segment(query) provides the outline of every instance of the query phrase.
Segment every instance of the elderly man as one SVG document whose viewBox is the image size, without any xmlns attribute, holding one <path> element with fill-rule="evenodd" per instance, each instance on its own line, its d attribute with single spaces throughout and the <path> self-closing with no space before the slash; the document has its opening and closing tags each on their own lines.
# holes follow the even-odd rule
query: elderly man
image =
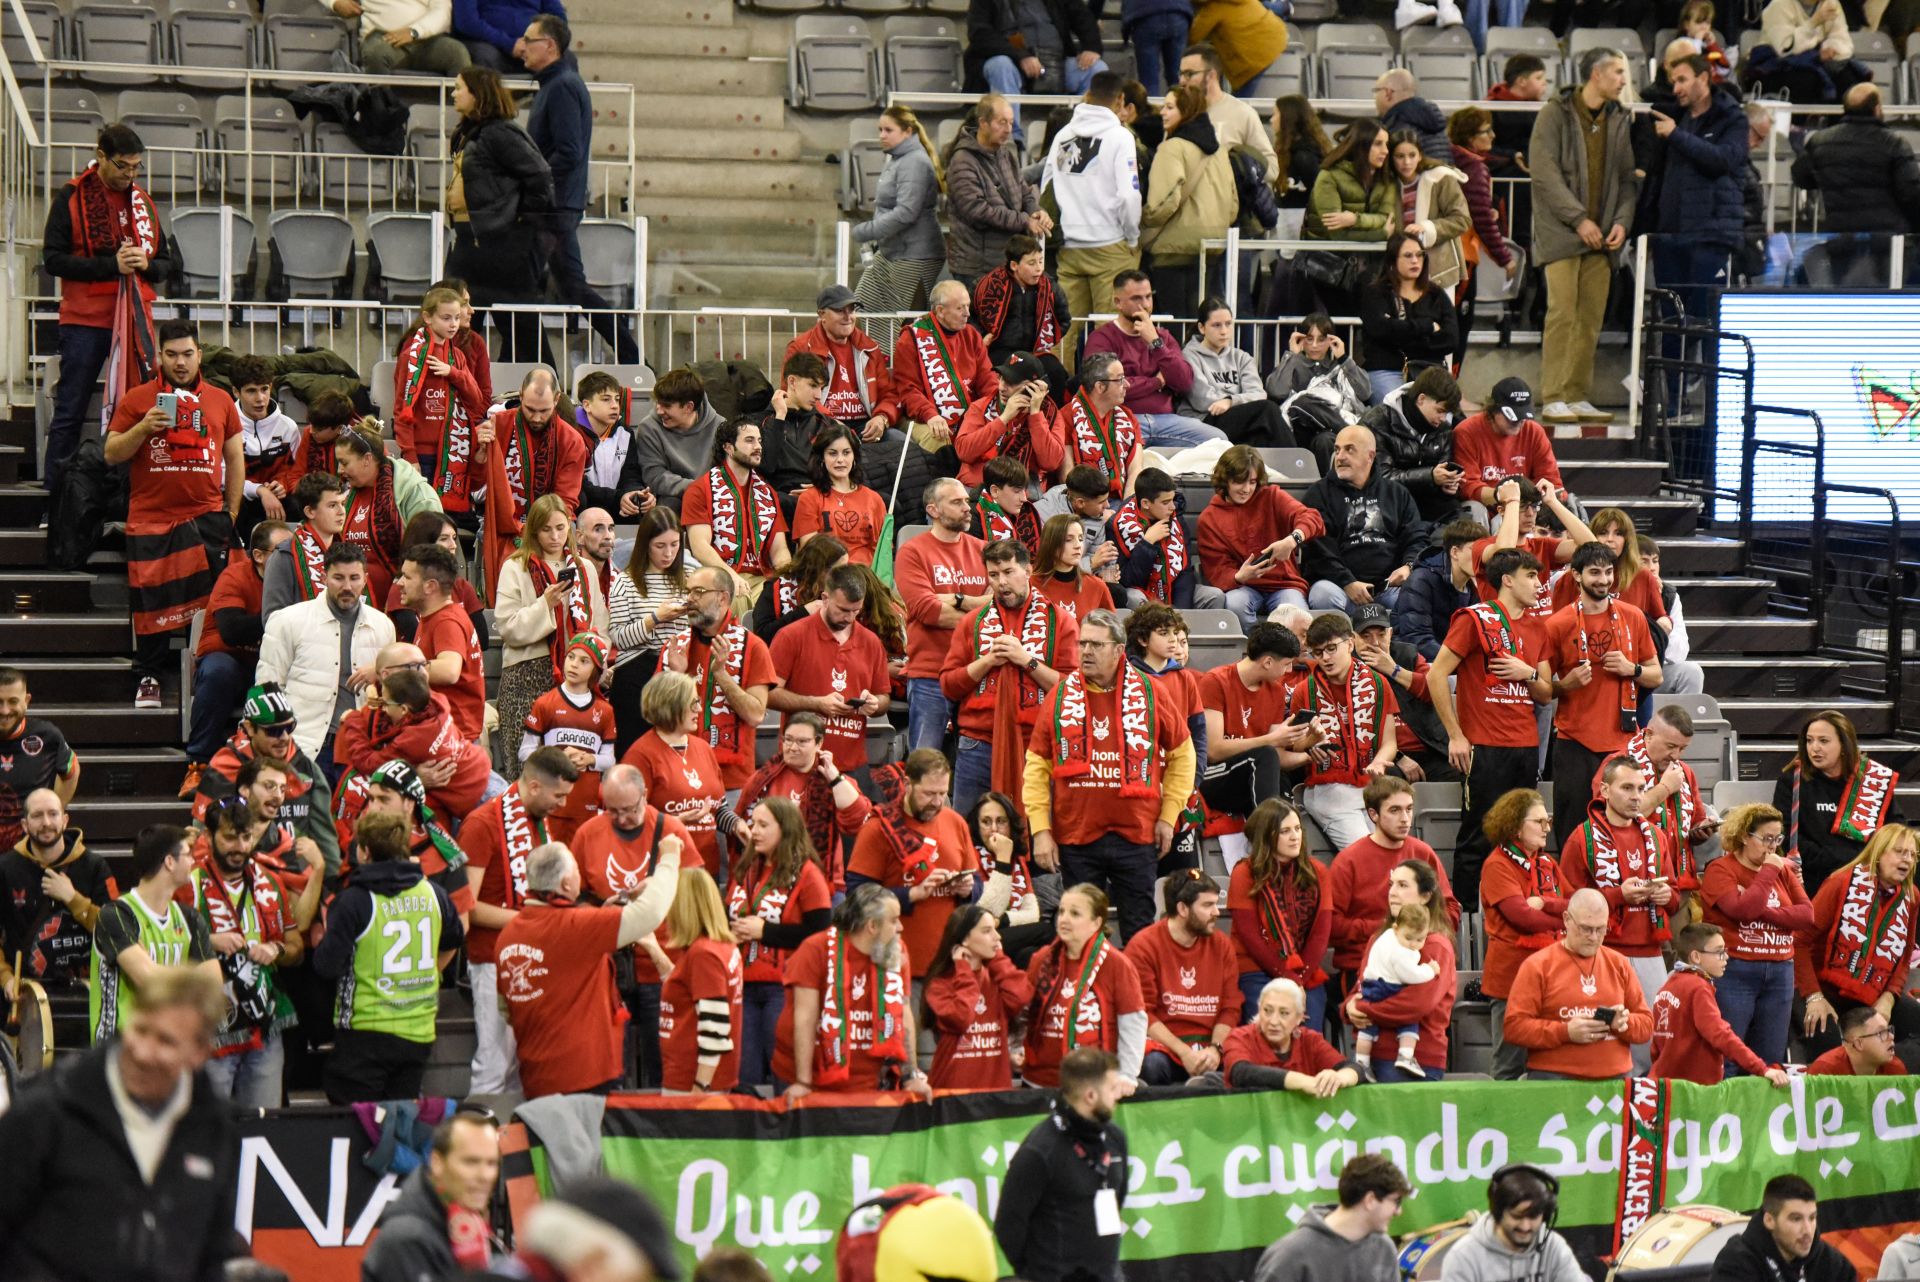
<svg viewBox="0 0 1920 1282">
<path fill-rule="evenodd" d="M 397 640 L 391 619 L 365 602 L 365 554 L 359 545 L 342 541 L 328 548 L 323 567 L 324 594 L 281 610 L 269 620 L 263 636 L 257 674 L 263 683 L 277 683 L 287 694 L 298 723 L 295 733 L 302 750 L 315 757 L 335 784 L 340 770 L 335 766 L 332 739 L 342 717 L 353 708 L 374 677 L 373 664 L 380 650 Z"/>
<path fill-rule="evenodd" d="M 1331 1099 L 1338 1091 L 1359 1083 L 1358 1068 L 1313 1029 L 1301 1027 L 1306 1012 L 1306 998 L 1298 983 L 1285 977 L 1270 980 L 1261 991 L 1255 1018 L 1230 1032 L 1222 1048 L 1222 1071 L 1231 1089 L 1278 1089 L 1298 1091 L 1320 1099 Z"/>
<path fill-rule="evenodd" d="M 1011 235 L 1023 233 L 1044 241 L 1054 225 L 1051 216 L 1039 209 L 1038 192 L 1023 179 L 1020 144 L 1012 142 L 1016 117 L 1011 102 L 997 93 L 988 93 L 975 105 L 973 131 L 962 134 L 946 166 L 948 209 L 951 226 L 949 268 L 970 293 L 978 279 L 1001 266 L 1004 248 Z"/>
<path fill-rule="evenodd" d="M 658 378 L 653 390 L 653 411 L 635 426 L 633 449 L 638 461 L 642 480 L 655 499 L 678 511 L 685 490 L 708 469 L 714 438 L 725 419 L 707 402 L 704 383 L 692 369 L 683 367 L 667 371 Z"/>
<path fill-rule="evenodd" d="M 1546 274 L 1548 298 L 1541 381 L 1546 423 L 1610 422 L 1613 416 L 1595 408 L 1589 400 L 1595 349 L 1608 298 L 1614 254 L 1625 246 L 1639 190 L 1626 110 L 1618 103 L 1628 77 L 1625 56 L 1610 47 L 1584 51 L 1578 62 L 1579 82 L 1546 103 L 1535 119 L 1528 155 L 1532 175 L 1534 255 Z"/>
<path fill-rule="evenodd" d="M 904 414 L 914 423 L 914 440 L 931 452 L 950 444 L 969 406 L 978 400 L 992 400 L 999 390 L 999 380 L 979 331 L 968 324 L 971 306 L 968 288 L 956 279 L 938 282 L 930 292 L 931 311 L 901 329 L 893 354 L 894 387 Z"/>
<path fill-rule="evenodd" d="M 1032 835 L 1034 861 L 1045 870 L 1060 869 L 1067 885 L 1089 882 L 1107 889 L 1119 908 L 1123 945 L 1154 920 L 1153 888 L 1158 858 L 1171 848 L 1175 823 L 1192 791 L 1197 760 L 1183 709 L 1155 694 L 1148 677 L 1125 661 L 1126 628 L 1117 612 L 1100 609 L 1080 621 L 1079 664 L 1046 694 L 1027 745 L 1022 794 Z"/>
<path fill-rule="evenodd" d="M 790 341 L 781 362 L 800 352 L 811 352 L 827 362 L 828 381 L 817 407 L 822 414 L 857 427 L 864 442 L 875 443 L 901 418 L 901 409 L 894 393 L 886 350 L 857 324 L 858 301 L 852 290 L 841 284 L 823 289 L 816 299 L 818 323 Z"/>
<path fill-rule="evenodd" d="M 1609 930 L 1609 901 L 1591 887 L 1576 890 L 1567 903 L 1564 938 L 1530 955 L 1520 966 L 1509 995 L 1502 1033 L 1505 1042 L 1527 1048 L 1528 1080 L 1598 1080 L 1623 1078 L 1632 1066 L 1632 1049 L 1649 1043 L 1654 1019 L 1630 960 L 1602 944 Z"/>
<path fill-rule="evenodd" d="M 1920 231 L 1920 163 L 1907 139 L 1890 131 L 1884 119 L 1881 90 L 1872 84 L 1860 84 L 1847 91 L 1840 120 L 1811 134 L 1791 167 L 1795 186 L 1822 194 L 1822 231 L 1892 234 Z"/>
<path fill-rule="evenodd" d="M 1154 287 L 1149 276 L 1135 268 L 1119 272 L 1113 279 L 1113 306 L 1117 318 L 1099 326 L 1088 338 L 1083 359 L 1100 352 L 1117 356 L 1125 370 L 1125 405 L 1141 426 L 1144 445 L 1185 448 L 1227 438 L 1225 432 L 1204 422 L 1174 412 L 1175 398 L 1184 396 L 1193 386 L 1194 372 L 1174 337 L 1153 324 Z M 1169 306 L 1180 306 L 1183 300 L 1167 300 Z"/>
<path fill-rule="evenodd" d="M 957 479 L 945 478 L 929 483 L 923 497 L 929 529 L 902 545 L 896 558 L 895 577 L 906 612 L 908 660 L 905 669 L 908 703 L 908 750 L 941 745 L 956 704 L 943 693 L 941 677 L 955 629 L 964 618 L 990 602 L 981 540 L 968 532 L 973 514 L 967 488 Z"/>
<path fill-rule="evenodd" d="M 575 520 L 575 543 L 577 553 L 598 580 L 603 601 L 610 596 L 613 573 L 612 563 L 615 545 L 615 529 L 612 515 L 605 509 L 597 507 L 586 507 L 579 512 Z"/>
<path fill-rule="evenodd" d="M 484 555 L 486 599 L 491 602 L 501 565 L 511 556 L 524 532 L 525 517 L 533 502 L 547 493 L 559 494 L 570 513 L 576 512 L 588 454 L 580 433 L 555 419 L 560 389 L 554 371 L 543 365 L 531 368 L 521 382 L 519 407 L 503 409 L 476 428 L 477 450 L 485 455 L 486 478 Z"/>
<path fill-rule="evenodd" d="M 1707 840 L 1720 828 L 1720 818 L 1705 800 L 1694 771 L 1682 758 L 1695 733 L 1692 717 L 1682 705 L 1671 703 L 1658 706 L 1647 726 L 1630 738 L 1622 751 L 1641 768 L 1644 787 L 1641 810 L 1665 836 L 1666 851 L 1673 856 L 1672 886 L 1682 893 L 1699 887 L 1699 869 L 1692 850 Z M 1600 788 L 1602 771 L 1595 770 L 1594 787 Z"/>
<path fill-rule="evenodd" d="M 776 1030 L 773 1072 L 792 1102 L 819 1091 L 832 1093 L 903 1089 L 929 1100 L 932 1092 L 917 1064 L 917 1033 L 909 990 L 909 959 L 901 942 L 901 909 L 895 894 L 877 882 L 851 886 L 827 930 L 811 936 L 787 957 L 784 975 L 787 993 Z M 868 994 L 860 1003 L 871 1018 L 857 1019 L 850 1005 L 852 993 Z"/>
<path fill-rule="evenodd" d="M 31 978 L 45 985 L 84 985 L 87 981 L 92 935 L 102 907 L 115 896 L 115 884 L 104 857 L 86 848 L 81 830 L 69 827 L 66 803 L 51 788 L 38 788 L 26 795 L 24 809 L 24 835 L 15 847 L 0 853 L 0 901 L 9 911 L 0 912 L 0 991 L 10 1003 L 17 998 L 19 978 Z M 14 974 L 16 961 L 25 974 Z"/>
<path fill-rule="evenodd" d="M 1376 113 L 1391 134 L 1407 130 L 1419 136 L 1422 153 L 1443 164 L 1451 163 L 1452 153 L 1446 130 L 1446 118 L 1432 102 L 1419 96 L 1417 80 L 1412 71 L 1394 67 L 1377 78 L 1373 90 Z M 1441 26 L 1458 25 L 1460 15 L 1452 0 L 1442 0 Z M 1405 13 L 1409 7 L 1428 8 L 1421 0 L 1401 0 L 1400 12 Z"/>
<path fill-rule="evenodd" d="M 1303 574 L 1310 584 L 1309 605 L 1315 610 L 1344 610 L 1349 602 L 1362 603 L 1378 600 L 1391 609 L 1426 546 L 1427 526 L 1411 493 L 1376 467 L 1375 435 L 1367 427 L 1352 425 L 1342 429 L 1335 438 L 1332 476 L 1320 478 L 1303 496 L 1304 503 L 1322 514 L 1326 532 L 1303 548 Z"/>
<path fill-rule="evenodd" d="M 362 1282 L 414 1282 L 421 1278 L 455 1277 L 461 1270 L 450 1238 L 461 1233 L 464 1251 L 474 1236 L 484 1241 L 492 1237 L 491 1213 L 500 1166 L 499 1126 L 490 1113 L 460 1111 L 449 1115 L 435 1128 L 427 1164 L 409 1175 L 380 1217 L 378 1230 L 362 1261 Z"/>
</svg>

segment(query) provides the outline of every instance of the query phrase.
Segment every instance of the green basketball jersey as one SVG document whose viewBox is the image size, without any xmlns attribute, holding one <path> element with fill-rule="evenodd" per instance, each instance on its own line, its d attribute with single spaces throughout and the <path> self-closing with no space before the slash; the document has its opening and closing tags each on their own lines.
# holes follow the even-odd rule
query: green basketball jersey
<svg viewBox="0 0 1920 1282">
<path fill-rule="evenodd" d="M 101 913 L 92 948 L 90 986 L 90 1026 L 95 1044 L 111 1038 L 124 1024 L 131 1012 L 132 989 L 116 959 L 124 948 L 137 944 L 156 964 L 179 967 L 197 959 L 193 915 L 178 902 L 169 902 L 165 918 L 156 917 L 137 894 L 130 892 L 109 902 Z"/>
<path fill-rule="evenodd" d="M 444 923 L 434 887 L 424 880 L 397 894 L 370 893 L 371 922 L 355 941 L 352 964 L 338 983 L 335 1026 L 352 1030 L 381 1032 L 425 1044 L 434 1041 L 440 977 L 437 961 Z"/>
</svg>

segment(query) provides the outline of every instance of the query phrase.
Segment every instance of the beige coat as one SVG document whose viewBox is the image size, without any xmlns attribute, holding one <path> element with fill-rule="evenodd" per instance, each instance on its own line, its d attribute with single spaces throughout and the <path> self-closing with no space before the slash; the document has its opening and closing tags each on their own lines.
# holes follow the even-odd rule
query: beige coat
<svg viewBox="0 0 1920 1282">
<path fill-rule="evenodd" d="M 1412 227 L 1428 252 L 1430 280 L 1435 287 L 1450 288 L 1464 278 L 1466 269 L 1464 237 L 1471 227 L 1471 218 L 1462 187 L 1466 176 L 1450 166 L 1438 165 L 1420 170 L 1415 200 L 1415 215 Z"/>
<path fill-rule="evenodd" d="M 1843 60 L 1853 58 L 1854 47 L 1838 0 L 1821 0 L 1810 10 L 1798 0 L 1771 0 L 1762 13 L 1762 39 L 1783 56 L 1813 50 L 1830 41 L 1835 45 L 1833 56 Z"/>
<path fill-rule="evenodd" d="M 1238 216 L 1238 197 L 1229 151 L 1217 144 L 1209 153 L 1184 136 L 1186 125 L 1156 150 L 1147 183 L 1148 199 L 1142 211 L 1142 248 L 1151 248 L 1157 263 L 1185 265 L 1197 257 L 1202 239 L 1223 237 Z M 1211 136 L 1211 125 L 1205 116 L 1197 118 L 1205 135 Z"/>
</svg>

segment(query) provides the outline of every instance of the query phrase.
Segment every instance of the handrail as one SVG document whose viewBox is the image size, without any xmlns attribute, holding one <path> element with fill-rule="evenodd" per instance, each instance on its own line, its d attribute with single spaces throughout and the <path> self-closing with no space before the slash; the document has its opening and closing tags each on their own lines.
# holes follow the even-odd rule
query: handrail
<svg viewBox="0 0 1920 1282">
<path fill-rule="evenodd" d="M 41 46 L 20 0 L 8 0 L 19 34 L 25 38 L 31 62 L 37 65 L 44 64 L 46 59 Z"/>
<path fill-rule="evenodd" d="M 1885 500 L 1890 515 L 1886 539 L 1887 631 L 1884 648 L 1877 652 L 1866 646 L 1838 644 L 1828 639 L 1823 630 L 1816 633 L 1816 642 L 1822 649 L 1883 662 L 1885 697 L 1890 702 L 1896 725 L 1900 724 L 1901 708 L 1905 599 L 1901 590 L 1903 533 L 1898 498 L 1888 489 L 1822 481 L 1815 484 L 1815 525 L 1816 545 L 1820 551 L 1814 563 L 1814 577 L 1824 593 L 1826 578 L 1826 499 L 1829 494 L 1842 493 Z"/>
</svg>

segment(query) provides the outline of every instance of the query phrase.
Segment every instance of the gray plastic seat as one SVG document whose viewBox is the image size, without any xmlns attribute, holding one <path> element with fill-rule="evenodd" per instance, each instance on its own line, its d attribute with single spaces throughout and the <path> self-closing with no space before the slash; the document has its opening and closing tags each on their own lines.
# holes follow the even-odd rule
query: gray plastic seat
<svg viewBox="0 0 1920 1282">
<path fill-rule="evenodd" d="M 1872 69 L 1874 82 L 1883 87 L 1893 101 L 1903 103 L 1909 100 L 1899 53 L 1892 38 L 1884 31 L 1868 29 L 1850 33 L 1854 46 L 1854 58 Z"/>
<path fill-rule="evenodd" d="M 880 99 L 877 48 L 865 21 L 855 16 L 809 13 L 796 17 L 789 55 L 789 102 L 797 108 L 827 111 L 858 111 L 875 107 Z"/>
<path fill-rule="evenodd" d="M 450 157 L 444 154 L 454 123 L 450 106 L 447 110 L 448 119 L 443 120 L 439 103 L 412 103 L 408 109 L 408 143 L 415 188 L 422 203 L 437 204 L 442 199 L 448 176 Z"/>
<path fill-rule="evenodd" d="M 50 60 L 64 56 L 65 35 L 65 19 L 59 6 L 49 0 L 20 0 L 28 22 L 26 29 L 31 31 L 38 43 L 41 57 Z M 17 78 L 24 78 L 27 73 L 24 69 L 33 66 L 32 54 L 25 33 L 18 27 L 12 5 L 0 5 L 0 54 L 15 67 Z"/>
<path fill-rule="evenodd" d="M 366 208 L 376 204 L 391 205 L 397 197 L 398 176 L 401 164 L 398 158 L 371 155 L 360 148 L 340 125 L 327 121 L 317 121 L 314 127 L 313 152 L 317 189 L 323 203 Z"/>
<path fill-rule="evenodd" d="M 146 147 L 143 185 L 163 205 L 195 202 L 203 185 L 202 160 L 206 150 L 207 135 L 205 127 L 197 115 L 153 114 L 123 110 L 119 120 L 137 130 Z"/>
<path fill-rule="evenodd" d="M 248 0 L 187 0 L 173 12 L 168 28 L 172 64 L 184 68 L 247 68 L 257 64 L 259 32 Z M 244 86 L 240 78 L 200 72 L 178 72 L 172 79 L 181 85 L 230 91 Z"/>
<path fill-rule="evenodd" d="M 366 222 L 368 264 L 367 293 L 370 298 L 385 303 L 415 303 L 438 276 L 438 266 L 432 253 L 432 215 L 423 213 L 388 212 L 370 215 Z"/>
<path fill-rule="evenodd" d="M 896 93 L 935 93 L 960 92 L 962 88 L 964 44 L 960 25 L 952 19 L 936 16 L 897 16 L 886 19 L 884 26 L 886 83 Z"/>
<path fill-rule="evenodd" d="M 297 189 L 305 152 L 305 133 L 290 103 L 283 98 L 255 95 L 251 100 L 251 139 L 249 143 L 248 99 L 240 95 L 223 95 L 214 100 L 214 135 L 221 152 L 228 158 L 223 165 L 223 190 L 230 195 L 246 195 L 249 170 L 256 199 L 261 193 L 275 199 L 291 198 Z"/>
<path fill-rule="evenodd" d="M 1439 27 L 1428 25 L 1417 25 L 1400 32 L 1400 48 L 1403 55 L 1419 50 L 1439 50 L 1475 52 L 1472 39 L 1465 26 Z"/>
<path fill-rule="evenodd" d="M 870 209 L 874 201 L 878 178 L 886 157 L 875 136 L 871 121 L 861 118 L 850 121 L 848 145 L 842 156 L 842 171 L 839 202 L 842 209 L 848 211 Z"/>
<path fill-rule="evenodd" d="M 1248 86 L 1236 88 L 1236 92 L 1243 92 L 1246 99 L 1265 104 L 1278 97 L 1291 94 L 1309 94 L 1311 89 L 1308 55 L 1290 46 Z"/>
<path fill-rule="evenodd" d="M 1330 50 L 1353 49 L 1376 50 L 1391 56 L 1392 44 L 1385 30 L 1376 24 L 1364 23 L 1320 23 L 1316 29 L 1315 44 L 1316 50 L 1323 53 Z"/>
<path fill-rule="evenodd" d="M 1611 48 L 1621 51 L 1626 57 L 1630 74 L 1634 68 L 1646 62 L 1647 52 L 1637 30 L 1611 27 L 1573 28 L 1568 35 L 1564 74 L 1568 83 L 1578 82 L 1578 63 L 1584 51 L 1597 48 Z"/>
<path fill-rule="evenodd" d="M 155 10 L 150 6 L 134 4 L 88 3 L 76 6 L 71 20 L 75 55 L 83 61 L 151 67 L 162 61 L 163 34 Z M 151 71 L 88 69 L 87 78 L 90 82 L 113 85 L 155 84 L 159 76 Z"/>
<path fill-rule="evenodd" d="M 1477 58 L 1470 44 L 1465 49 L 1425 48 L 1412 51 L 1406 55 L 1407 69 L 1418 79 L 1421 95 L 1431 99 L 1447 99 L 1470 100 L 1479 97 Z"/>
<path fill-rule="evenodd" d="M 355 250 L 354 227 L 343 214 L 322 210 L 294 210 L 277 212 L 270 218 L 268 234 L 269 264 L 268 295 L 277 302 L 292 298 L 321 299 L 345 297 L 350 288 Z"/>
<path fill-rule="evenodd" d="M 311 73 L 325 73 L 334 69 L 334 53 L 348 49 L 349 31 L 341 21 L 318 16 L 298 16 L 315 13 L 310 7 L 293 14 L 269 14 L 264 27 L 266 63 L 271 69 Z"/>
<path fill-rule="evenodd" d="M 635 254 L 637 241 L 635 229 L 632 223 L 606 219 L 585 219 L 578 227 L 578 243 L 586 280 L 616 308 L 634 307 L 637 284 Z"/>
<path fill-rule="evenodd" d="M 1370 100 L 1374 86 L 1391 55 L 1377 50 L 1343 48 L 1320 52 L 1317 56 L 1320 68 L 1321 97 Z"/>
<path fill-rule="evenodd" d="M 220 251 L 221 207 L 209 206 L 174 210 L 170 219 L 169 234 L 179 257 L 184 292 L 191 298 L 218 298 L 223 275 L 233 283 L 231 297 L 238 299 L 246 296 L 254 254 L 254 224 L 243 214 L 234 210 L 232 217 L 232 243 L 227 262 L 222 266 Z"/>
</svg>

